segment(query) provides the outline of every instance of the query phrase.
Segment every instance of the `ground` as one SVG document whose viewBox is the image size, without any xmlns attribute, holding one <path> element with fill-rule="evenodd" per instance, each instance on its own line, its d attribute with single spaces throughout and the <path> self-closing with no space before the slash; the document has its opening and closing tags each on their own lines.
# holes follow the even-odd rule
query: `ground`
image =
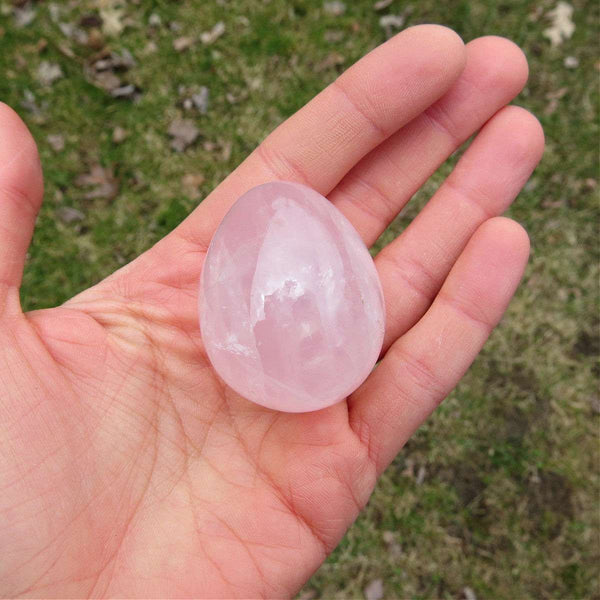
<svg viewBox="0 0 600 600">
<path fill-rule="evenodd" d="M 465 379 L 383 476 L 367 508 L 335 552 L 300 593 L 301 598 L 459 598 L 600 598 L 598 575 L 599 413 L 598 218 L 598 3 L 578 0 L 560 8 L 563 20 L 576 26 L 571 36 L 554 46 L 543 32 L 552 26 L 555 1 L 507 1 L 401 2 L 294 0 L 149 1 L 9 2 L 0 2 L 0 98 L 20 112 L 39 143 L 46 179 L 46 195 L 25 274 L 22 297 L 27 310 L 56 305 L 126 263 L 170 231 L 274 126 L 291 114 L 346 67 L 401 26 L 434 21 L 454 28 L 466 41 L 487 33 L 508 36 L 524 48 L 530 62 L 531 80 L 516 102 L 534 112 L 543 123 L 548 144 L 544 159 L 509 214 L 529 229 L 533 254 L 524 281 L 502 323 Z M 451 169 L 451 163 L 438 172 L 379 241 L 379 248 L 402 230 Z M 379 23 L 384 15 L 396 15 L 395 24 Z"/>
</svg>

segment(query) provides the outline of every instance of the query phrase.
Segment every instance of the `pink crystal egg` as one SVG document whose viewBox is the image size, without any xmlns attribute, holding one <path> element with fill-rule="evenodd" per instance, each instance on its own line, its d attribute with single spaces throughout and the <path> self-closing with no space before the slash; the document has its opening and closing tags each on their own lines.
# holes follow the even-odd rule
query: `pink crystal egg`
<svg viewBox="0 0 600 600">
<path fill-rule="evenodd" d="M 200 293 L 200 319 L 203 342 L 212 365 L 225 382 L 242 396 L 265 407 L 288 412 L 305 412 L 324 408 L 345 398 L 366 379 L 378 359 L 384 336 L 384 304 L 381 286 L 373 260 L 359 235 L 346 218 L 323 196 L 306 186 L 287 182 L 271 182 L 253 188 L 240 197 L 231 208 L 214 234 L 202 269 Z"/>
</svg>

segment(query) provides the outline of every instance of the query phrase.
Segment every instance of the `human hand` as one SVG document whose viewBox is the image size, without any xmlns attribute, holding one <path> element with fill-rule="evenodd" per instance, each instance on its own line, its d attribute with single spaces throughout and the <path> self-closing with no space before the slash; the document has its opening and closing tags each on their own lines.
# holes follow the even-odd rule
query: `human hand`
<svg viewBox="0 0 600 600">
<path fill-rule="evenodd" d="M 128 266 L 59 307 L 23 314 L 18 300 L 21 272 L 42 195 L 42 178 L 34 142 L 19 118 L 6 106 L 0 107 L 0 524 L 1 539 L 0 594 L 11 597 L 286 597 L 297 591 L 333 549 L 367 501 L 379 475 L 418 426 L 457 383 L 500 318 L 521 277 L 528 253 L 528 237 L 519 225 L 499 216 L 517 195 L 541 156 L 544 138 L 539 124 L 526 110 L 504 106 L 520 91 L 528 75 L 524 56 L 510 41 L 483 37 L 465 46 L 453 32 L 437 26 L 420 26 L 406 30 L 366 56 L 273 133 L 172 233 Z M 348 218 L 370 246 L 432 172 L 467 138 L 484 126 L 453 172 L 409 227 L 375 258 L 386 300 L 387 326 L 381 362 L 366 382 L 344 402 L 311 414 L 278 413 L 250 403 L 226 387 L 213 372 L 202 345 L 197 318 L 197 288 L 201 266 L 212 234 L 230 205 L 247 189 L 273 179 L 301 181 L 327 196 Z"/>
</svg>

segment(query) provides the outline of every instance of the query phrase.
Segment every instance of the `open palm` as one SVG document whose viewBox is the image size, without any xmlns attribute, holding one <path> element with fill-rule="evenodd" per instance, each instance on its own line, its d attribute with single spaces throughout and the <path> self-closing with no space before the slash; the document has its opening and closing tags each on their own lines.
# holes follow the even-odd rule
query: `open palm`
<svg viewBox="0 0 600 600">
<path fill-rule="evenodd" d="M 43 190 L 34 141 L 13 110 L 0 106 L 0 594 L 12 597 L 287 597 L 300 588 L 338 542 L 367 501 L 378 476 L 418 426 L 459 380 L 500 318 L 521 277 L 528 252 L 528 238 L 518 224 L 498 216 L 509 206 L 541 156 L 544 140 L 538 123 L 526 110 L 504 106 L 520 91 L 527 77 L 526 61 L 518 48 L 501 38 L 481 38 L 465 46 L 454 33 L 437 25 L 410 28 L 370 53 L 275 131 L 176 230 L 128 266 L 57 308 L 23 314 L 18 300 L 21 272 Z M 197 284 L 211 235 L 230 205 L 250 187 L 274 179 L 301 181 L 327 196 L 349 219 L 370 246 L 420 186 L 457 147 L 479 128 L 480 132 L 451 175 L 408 228 L 375 259 L 386 298 L 387 324 L 382 360 L 367 381 L 345 401 L 322 411 L 304 414 L 282 414 L 249 403 L 224 385 L 207 362 L 197 323 Z"/>
</svg>

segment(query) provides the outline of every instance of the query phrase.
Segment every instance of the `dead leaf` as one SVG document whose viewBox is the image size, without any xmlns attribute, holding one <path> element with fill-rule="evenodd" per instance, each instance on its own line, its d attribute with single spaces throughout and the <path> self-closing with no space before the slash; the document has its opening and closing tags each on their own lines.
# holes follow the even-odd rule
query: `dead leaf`
<svg viewBox="0 0 600 600">
<path fill-rule="evenodd" d="M 386 37 L 390 38 L 394 34 L 394 30 L 398 30 L 402 28 L 406 18 L 402 15 L 390 15 L 381 16 L 379 20 L 379 25 L 385 30 Z"/>
<path fill-rule="evenodd" d="M 68 44 L 66 42 L 62 42 L 58 44 L 58 48 L 61 53 L 65 56 L 69 58 L 75 58 L 75 54 Z"/>
<path fill-rule="evenodd" d="M 550 92 L 549 92 L 545 95 L 546 99 L 560 99 L 564 97 L 568 92 L 569 88 L 565 86 L 557 89 Z"/>
<path fill-rule="evenodd" d="M 100 9 L 99 15 L 102 20 L 102 30 L 105 35 L 110 36 L 118 36 L 123 30 L 125 26 L 123 21 L 124 11 L 122 8 L 118 8 L 114 6 L 107 6 Z"/>
<path fill-rule="evenodd" d="M 366 600 L 380 600 L 384 597 L 383 581 L 380 579 L 375 579 L 366 586 L 364 590 L 364 595 Z"/>
<path fill-rule="evenodd" d="M 200 39 L 204 45 L 209 45 L 213 43 L 220 37 L 225 33 L 225 25 L 222 21 L 218 21 L 213 27 L 210 31 L 204 32 L 200 35 Z"/>
<path fill-rule="evenodd" d="M 543 35 L 550 40 L 552 46 L 559 46 L 565 40 L 570 38 L 573 34 L 575 30 L 575 25 L 572 20 L 573 6 L 566 2 L 560 1 L 554 9 L 548 12 L 548 16 L 551 21 L 551 26 L 543 31 Z"/>
<path fill-rule="evenodd" d="M 132 84 L 128 84 L 115 88 L 110 91 L 111 96 L 115 98 L 119 98 L 131 100 L 137 100 L 140 95 L 140 89 L 136 86 Z"/>
<path fill-rule="evenodd" d="M 194 38 L 185 36 L 177 38 L 173 41 L 173 47 L 177 52 L 181 52 L 191 47 L 195 42 Z"/>
<path fill-rule="evenodd" d="M 93 49 L 100 50 L 104 45 L 105 40 L 103 35 L 100 30 L 96 28 L 93 28 L 89 30 L 87 45 Z"/>
<path fill-rule="evenodd" d="M 477 600 L 477 597 L 475 593 L 472 588 L 468 587 L 464 587 L 466 588 L 463 588 L 463 596 L 465 600 Z"/>
<path fill-rule="evenodd" d="M 401 474 L 407 477 L 414 477 L 414 469 L 415 467 L 414 460 L 408 457 L 405 461 L 404 468 Z"/>
<path fill-rule="evenodd" d="M 152 27 L 159 27 L 162 25 L 162 21 L 160 16 L 156 13 L 152 13 L 149 17 L 148 21 L 148 25 Z"/>
<path fill-rule="evenodd" d="M 85 216 L 81 211 L 72 207 L 62 206 L 56 210 L 56 215 L 59 220 L 66 224 L 70 224 L 84 220 Z"/>
<path fill-rule="evenodd" d="M 51 63 L 47 61 L 42 61 L 39 66 L 37 72 L 37 78 L 40 83 L 45 86 L 50 86 L 57 80 L 63 77 L 63 73 L 61 67 L 55 63 Z"/>
<path fill-rule="evenodd" d="M 202 85 L 199 89 L 198 93 L 192 95 L 191 99 L 193 104 L 196 108 L 201 114 L 205 114 L 208 110 L 209 104 L 209 99 L 210 93 L 208 87 Z"/>
<path fill-rule="evenodd" d="M 94 78 L 95 83 L 100 87 L 105 90 L 110 92 L 120 87 L 121 85 L 121 79 L 111 71 L 104 71 L 97 74 Z"/>
<path fill-rule="evenodd" d="M 26 5 L 20 8 L 16 7 L 13 9 L 13 13 L 15 25 L 18 28 L 22 28 L 27 26 L 31 24 L 36 16 L 36 12 L 30 5 Z"/>
<path fill-rule="evenodd" d="M 200 133 L 194 122 L 189 119 L 177 118 L 171 122 L 167 133 L 172 137 L 171 146 L 176 152 L 182 152 L 197 140 Z"/>
<path fill-rule="evenodd" d="M 41 116 L 42 112 L 33 93 L 29 90 L 25 89 L 23 94 L 24 98 L 21 102 L 21 106 L 35 116 Z"/>
<path fill-rule="evenodd" d="M 112 135 L 112 139 L 113 143 L 118 144 L 122 143 L 128 136 L 128 132 L 123 128 L 119 126 L 116 126 L 113 130 Z"/>
<path fill-rule="evenodd" d="M 563 63 L 566 68 L 570 69 L 574 69 L 578 67 L 579 65 L 579 59 L 576 57 L 572 56 L 568 56 L 564 59 Z"/>
<path fill-rule="evenodd" d="M 383 10 L 392 4 L 393 0 L 380 0 L 376 2 L 375 1 L 374 7 L 373 7 L 375 11 L 379 11 Z"/>
<path fill-rule="evenodd" d="M 342 2 L 338 0 L 329 2 L 325 2 L 323 6 L 325 12 L 330 15 L 335 16 L 340 16 L 344 14 L 346 10 L 346 5 Z"/>
<path fill-rule="evenodd" d="M 396 538 L 395 534 L 391 531 L 384 531 L 382 535 L 383 540 L 386 545 L 388 553 L 390 557 L 395 559 L 399 558 L 402 554 L 402 549 Z"/>
<path fill-rule="evenodd" d="M 196 200 L 201 197 L 200 188 L 201 184 L 205 181 L 205 177 L 201 174 L 195 173 L 191 173 L 185 175 L 182 179 L 182 185 L 185 192 L 191 200 Z"/>
<path fill-rule="evenodd" d="M 143 56 L 147 56 L 154 53 L 158 50 L 158 47 L 156 43 L 152 40 L 151 40 L 147 42 L 147 43 L 144 47 L 141 52 Z"/>
<path fill-rule="evenodd" d="M 58 152 L 63 150 L 65 146 L 65 142 L 63 136 L 59 134 L 49 134 L 47 137 L 48 144 L 50 145 L 52 149 Z"/>
<path fill-rule="evenodd" d="M 40 53 L 47 48 L 48 44 L 48 43 L 47 39 L 43 38 L 41 38 L 36 42 L 35 47 L 35 52 Z"/>
<path fill-rule="evenodd" d="M 421 465 L 418 470 L 417 475 L 415 481 L 416 485 L 422 485 L 425 479 L 426 475 L 426 469 L 424 465 Z"/>
<path fill-rule="evenodd" d="M 345 62 L 345 58 L 340 54 L 336 52 L 331 52 L 325 59 L 315 65 L 314 70 L 317 74 L 318 73 L 325 71 L 333 67 L 341 65 Z"/>
<path fill-rule="evenodd" d="M 89 173 L 79 175 L 75 180 L 75 185 L 79 187 L 91 187 L 94 188 L 84 194 L 84 199 L 95 199 L 100 198 L 110 200 L 114 199 L 118 195 L 119 189 L 119 183 L 113 175 L 112 168 L 105 168 L 98 164 L 94 164 L 91 168 Z"/>
<path fill-rule="evenodd" d="M 226 162 L 230 159 L 232 151 L 232 143 L 229 141 L 222 143 L 222 147 L 221 156 L 222 160 Z"/>
</svg>

